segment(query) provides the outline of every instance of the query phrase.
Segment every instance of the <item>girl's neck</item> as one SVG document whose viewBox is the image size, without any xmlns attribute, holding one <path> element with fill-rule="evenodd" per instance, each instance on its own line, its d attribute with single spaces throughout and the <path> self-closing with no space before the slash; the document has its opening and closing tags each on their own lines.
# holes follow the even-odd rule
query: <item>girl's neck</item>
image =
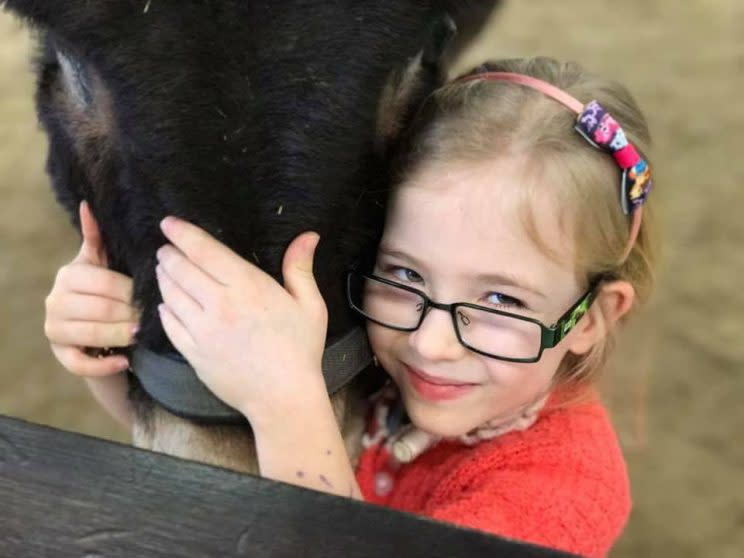
<svg viewBox="0 0 744 558">
<path fill-rule="evenodd" d="M 550 390 L 543 393 L 518 409 L 507 414 L 499 416 L 460 436 L 452 438 L 444 438 L 419 428 L 414 424 L 409 424 L 401 428 L 392 436 L 391 445 L 392 454 L 399 463 L 409 463 L 430 448 L 445 439 L 457 441 L 470 446 L 498 437 L 510 432 L 526 430 L 536 422 L 542 412 L 554 409 L 553 402 L 556 398 Z"/>
<path fill-rule="evenodd" d="M 367 447 L 384 440 L 392 456 L 399 465 L 411 462 L 426 451 L 444 440 L 453 441 L 472 446 L 484 441 L 493 439 L 511 432 L 527 430 L 543 415 L 572 406 L 598 400 L 598 393 L 593 386 L 553 386 L 549 389 L 515 411 L 499 416 L 460 436 L 448 438 L 428 432 L 409 422 L 397 386 L 390 380 L 373 398 L 373 419 L 377 422 L 375 436 L 363 438 L 363 446 Z"/>
</svg>

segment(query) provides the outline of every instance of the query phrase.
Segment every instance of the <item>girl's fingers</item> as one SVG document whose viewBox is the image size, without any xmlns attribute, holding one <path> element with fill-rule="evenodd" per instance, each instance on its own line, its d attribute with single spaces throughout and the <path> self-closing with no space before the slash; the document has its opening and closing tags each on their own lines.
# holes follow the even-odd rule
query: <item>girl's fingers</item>
<svg viewBox="0 0 744 558">
<path fill-rule="evenodd" d="M 83 294 L 103 296 L 129 304 L 132 302 L 133 282 L 131 277 L 91 264 L 81 263 L 65 266 L 59 270 L 55 283 L 55 289 Z"/>
<path fill-rule="evenodd" d="M 319 241 L 318 233 L 311 232 L 301 234 L 291 242 L 284 255 L 282 268 L 285 289 L 303 306 L 314 311 L 321 313 L 325 306 L 313 274 L 313 262 L 315 251 Z"/>
<path fill-rule="evenodd" d="M 186 221 L 170 216 L 161 221 L 161 229 L 168 240 L 199 268 L 223 284 L 229 284 L 232 278 L 240 274 L 245 266 L 245 260 L 225 245 L 217 240 L 204 230 Z"/>
<path fill-rule="evenodd" d="M 163 300 L 170 310 L 181 323 L 189 323 L 188 319 L 200 315 L 203 311 L 203 307 L 187 292 L 177 283 L 173 279 L 168 272 L 159 264 L 156 268 L 156 272 L 159 287 Z"/>
<path fill-rule="evenodd" d="M 54 316 L 63 321 L 88 321 L 109 323 L 114 322 L 137 322 L 139 317 L 138 310 L 129 304 L 107 297 L 81 294 L 70 292 L 62 296 L 51 296 L 47 298 L 46 304 L 47 316 Z"/>
<path fill-rule="evenodd" d="M 75 261 L 81 263 L 86 263 L 106 267 L 108 260 L 99 227 L 97 221 L 93 215 L 87 202 L 82 201 L 79 208 L 80 223 L 83 240 L 80 251 Z"/>
<path fill-rule="evenodd" d="M 166 304 L 160 304 L 158 308 L 160 315 L 163 328 L 170 341 L 179 352 L 188 360 L 193 364 L 194 360 L 192 350 L 195 345 L 195 341 L 187 329 L 169 309 Z"/>
<path fill-rule="evenodd" d="M 102 358 L 92 357 L 84 353 L 80 348 L 71 346 L 64 346 L 52 343 L 51 347 L 55 357 L 68 371 L 76 375 L 83 376 L 95 376 L 100 377 L 119 373 L 127 369 L 129 365 L 128 360 L 124 355 L 113 355 Z"/>
<path fill-rule="evenodd" d="M 127 322 L 108 323 L 84 321 L 48 321 L 45 325 L 45 333 L 50 342 L 55 344 L 97 348 L 116 347 L 125 347 L 134 343 L 134 331 L 138 324 L 134 322 Z"/>
<path fill-rule="evenodd" d="M 158 267 L 166 273 L 169 278 L 203 308 L 210 306 L 216 289 L 220 288 L 224 285 L 205 272 L 185 256 L 182 252 L 172 245 L 165 245 L 158 250 Z"/>
</svg>

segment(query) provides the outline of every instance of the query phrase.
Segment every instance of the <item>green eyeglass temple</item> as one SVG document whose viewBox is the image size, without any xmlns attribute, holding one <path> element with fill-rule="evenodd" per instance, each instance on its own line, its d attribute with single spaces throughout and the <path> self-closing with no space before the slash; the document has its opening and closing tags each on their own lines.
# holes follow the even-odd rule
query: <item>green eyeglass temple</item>
<svg viewBox="0 0 744 558">
<path fill-rule="evenodd" d="M 533 363 L 539 361 L 544 350 L 555 347 L 576 325 L 582 317 L 586 314 L 596 297 L 597 289 L 603 278 L 600 277 L 592 281 L 589 288 L 552 326 L 548 326 L 535 319 L 504 311 L 469 303 L 459 302 L 447 304 L 434 301 L 420 290 L 371 274 L 350 271 L 347 275 L 347 297 L 351 308 L 365 318 L 385 327 L 401 331 L 414 331 L 420 327 L 428 309 L 432 307 L 449 312 L 454 316 L 453 309 L 459 306 L 463 306 L 535 324 L 541 329 L 540 347 L 536 356 L 529 358 L 518 358 L 506 357 L 485 352 L 471 346 L 463 341 L 456 323 L 454 326 L 459 342 L 468 349 L 484 356 L 504 361 L 524 363 Z M 352 291 L 352 283 L 354 278 L 369 279 L 413 293 L 422 298 L 425 306 L 421 309 L 422 315 L 418 324 L 412 328 L 405 328 L 393 326 L 379 321 L 368 315 L 354 303 L 354 297 Z"/>
<path fill-rule="evenodd" d="M 548 327 L 539 322 L 542 332 L 541 351 L 546 348 L 553 348 L 575 327 L 578 322 L 588 311 L 596 297 L 597 287 L 600 281 L 594 281 L 592 285 L 572 307 L 562 316 L 558 320 L 554 326 Z"/>
</svg>

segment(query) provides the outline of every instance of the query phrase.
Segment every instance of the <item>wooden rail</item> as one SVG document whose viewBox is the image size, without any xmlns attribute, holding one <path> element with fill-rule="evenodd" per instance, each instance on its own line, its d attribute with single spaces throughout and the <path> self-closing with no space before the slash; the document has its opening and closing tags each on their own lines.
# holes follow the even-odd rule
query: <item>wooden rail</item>
<svg viewBox="0 0 744 558">
<path fill-rule="evenodd" d="M 270 557 L 351 557 L 388 558 L 407 557 L 446 558 L 469 557 L 557 557 L 566 555 L 354 501 L 154 453 L 127 446 L 0 416 L 0 558 L 44 557 L 104 558 L 265 556 Z"/>
</svg>

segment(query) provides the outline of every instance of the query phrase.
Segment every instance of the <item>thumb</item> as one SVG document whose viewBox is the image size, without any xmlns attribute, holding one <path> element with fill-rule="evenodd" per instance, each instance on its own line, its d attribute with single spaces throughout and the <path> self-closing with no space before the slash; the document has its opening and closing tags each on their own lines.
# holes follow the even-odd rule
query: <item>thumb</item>
<svg viewBox="0 0 744 558">
<path fill-rule="evenodd" d="M 307 232 L 300 235 L 291 242 L 285 253 L 283 264 L 283 270 L 284 285 L 291 295 L 301 303 L 307 303 L 314 304 L 322 300 L 313 273 L 313 262 L 315 250 L 321 237 L 315 232 Z"/>
<path fill-rule="evenodd" d="M 107 267 L 108 261 L 105 248 L 97 221 L 93 215 L 87 202 L 82 200 L 79 210 L 80 223 L 83 240 L 80 250 L 74 261 L 78 263 L 87 263 Z"/>
</svg>

